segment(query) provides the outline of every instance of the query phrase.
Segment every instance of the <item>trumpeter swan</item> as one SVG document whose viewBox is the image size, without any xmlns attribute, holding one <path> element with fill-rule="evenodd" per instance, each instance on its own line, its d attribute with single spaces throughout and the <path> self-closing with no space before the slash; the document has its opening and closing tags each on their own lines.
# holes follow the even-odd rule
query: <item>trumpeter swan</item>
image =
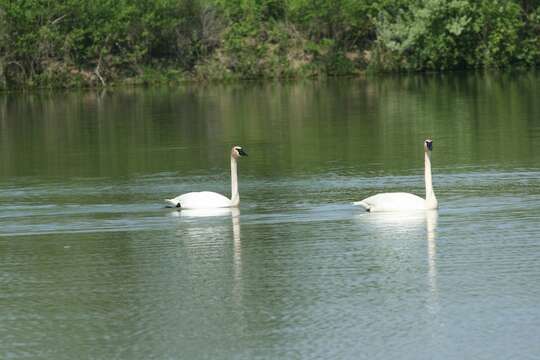
<svg viewBox="0 0 540 360">
<path fill-rule="evenodd" d="M 367 198 L 361 201 L 355 202 L 352 204 L 361 206 L 367 211 L 395 211 L 418 210 L 430 210 L 438 208 L 438 202 L 435 196 L 432 185 L 431 162 L 431 154 L 433 143 L 431 139 L 426 139 L 424 143 L 425 161 L 425 184 L 426 198 L 424 199 L 416 195 L 398 192 L 394 193 L 382 193 Z"/>
<path fill-rule="evenodd" d="M 234 146 L 231 151 L 231 199 L 228 198 L 218 193 L 205 191 L 201 192 L 192 192 L 180 195 L 172 199 L 167 199 L 165 200 L 169 206 L 186 209 L 205 209 L 220 208 L 235 207 L 239 205 L 240 200 L 238 188 L 237 161 L 240 157 L 247 156 L 247 154 L 241 146 Z"/>
</svg>

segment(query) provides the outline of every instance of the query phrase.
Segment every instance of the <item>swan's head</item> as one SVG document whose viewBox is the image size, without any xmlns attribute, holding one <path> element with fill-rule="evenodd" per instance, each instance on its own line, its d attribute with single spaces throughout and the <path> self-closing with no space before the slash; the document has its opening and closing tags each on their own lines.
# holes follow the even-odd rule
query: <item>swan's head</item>
<svg viewBox="0 0 540 360">
<path fill-rule="evenodd" d="M 234 146 L 231 151 L 231 156 L 236 159 L 240 158 L 241 157 L 248 156 L 248 155 L 243 149 L 241 146 Z"/>
<path fill-rule="evenodd" d="M 424 143 L 425 150 L 428 151 L 432 151 L 433 147 L 433 141 L 430 139 L 426 139 Z"/>
</svg>

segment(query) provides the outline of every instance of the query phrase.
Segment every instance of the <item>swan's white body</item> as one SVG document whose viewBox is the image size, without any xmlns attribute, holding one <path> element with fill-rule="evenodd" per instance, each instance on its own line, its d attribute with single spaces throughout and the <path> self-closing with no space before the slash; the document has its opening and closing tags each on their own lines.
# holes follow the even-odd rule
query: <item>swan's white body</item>
<svg viewBox="0 0 540 360">
<path fill-rule="evenodd" d="M 363 206 L 368 211 L 386 211 L 409 210 L 426 210 L 426 200 L 416 195 L 402 192 L 396 192 L 394 193 L 383 193 L 375 195 L 353 204 Z"/>
<path fill-rule="evenodd" d="M 206 191 L 200 192 L 192 192 L 180 195 L 172 199 L 165 199 L 166 203 L 170 206 L 185 209 L 207 209 L 222 208 L 235 207 L 239 205 L 240 201 L 238 186 L 237 163 L 237 158 L 248 155 L 240 148 L 242 147 L 234 146 L 231 152 L 231 199 L 228 198 L 218 193 Z"/>
<path fill-rule="evenodd" d="M 352 204 L 361 206 L 367 211 L 373 212 L 376 211 L 400 211 L 423 210 L 432 210 L 438 208 L 438 202 L 434 193 L 432 184 L 431 165 L 430 153 L 431 149 L 431 140 L 426 140 L 425 145 L 425 176 L 426 200 L 414 194 L 400 192 L 390 193 L 382 193 L 367 198 L 361 201 L 355 202 Z"/>
<path fill-rule="evenodd" d="M 166 202 L 173 207 L 180 207 L 186 209 L 198 209 L 221 208 L 225 208 L 233 206 L 231 199 L 228 198 L 223 195 L 214 192 L 205 191 L 201 192 L 193 192 L 180 195 L 175 198 L 171 199 L 166 199 Z"/>
</svg>

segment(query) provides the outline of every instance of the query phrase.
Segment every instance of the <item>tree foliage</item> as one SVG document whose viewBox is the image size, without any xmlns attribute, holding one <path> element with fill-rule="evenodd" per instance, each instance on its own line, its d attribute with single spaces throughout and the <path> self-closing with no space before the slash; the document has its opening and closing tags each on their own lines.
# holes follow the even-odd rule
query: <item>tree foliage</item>
<svg viewBox="0 0 540 360">
<path fill-rule="evenodd" d="M 365 69 L 414 71 L 538 65 L 540 58 L 540 0 L 211 0 L 0 0 L 0 88 L 39 86 L 97 86 L 120 82 L 175 81 L 192 78 L 264 78 L 350 74 Z"/>
<path fill-rule="evenodd" d="M 481 0 L 473 2 L 461 0 L 428 0 L 414 4 L 407 9 L 392 15 L 383 12 L 377 24 L 378 34 L 376 46 L 378 65 L 393 68 L 400 68 L 418 70 L 426 69 L 435 70 L 441 69 L 474 68 L 488 66 L 506 66 L 517 62 L 521 32 L 524 25 L 521 15 L 521 7 L 516 3 L 503 0 Z"/>
</svg>

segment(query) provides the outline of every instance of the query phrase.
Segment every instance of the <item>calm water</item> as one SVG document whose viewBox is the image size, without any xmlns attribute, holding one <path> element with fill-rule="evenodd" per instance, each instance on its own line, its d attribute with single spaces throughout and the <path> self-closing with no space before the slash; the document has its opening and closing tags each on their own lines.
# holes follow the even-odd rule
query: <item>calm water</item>
<svg viewBox="0 0 540 360">
<path fill-rule="evenodd" d="M 419 359 L 537 359 L 540 352 L 540 73 L 492 76 L 472 74 L 335 80 L 286 84 L 259 83 L 174 89 L 144 89 L 89 92 L 0 94 L 0 359 Z M 396 215 L 359 212 L 349 202 L 383 191 L 409 191 L 423 195 L 423 139 L 434 137 L 433 165 L 435 190 L 442 208 L 437 212 Z M 228 151 L 235 142 L 244 146 L 250 156 L 240 162 L 241 209 L 209 213 L 180 212 L 163 208 L 162 199 L 198 189 L 229 193 Z"/>
</svg>

